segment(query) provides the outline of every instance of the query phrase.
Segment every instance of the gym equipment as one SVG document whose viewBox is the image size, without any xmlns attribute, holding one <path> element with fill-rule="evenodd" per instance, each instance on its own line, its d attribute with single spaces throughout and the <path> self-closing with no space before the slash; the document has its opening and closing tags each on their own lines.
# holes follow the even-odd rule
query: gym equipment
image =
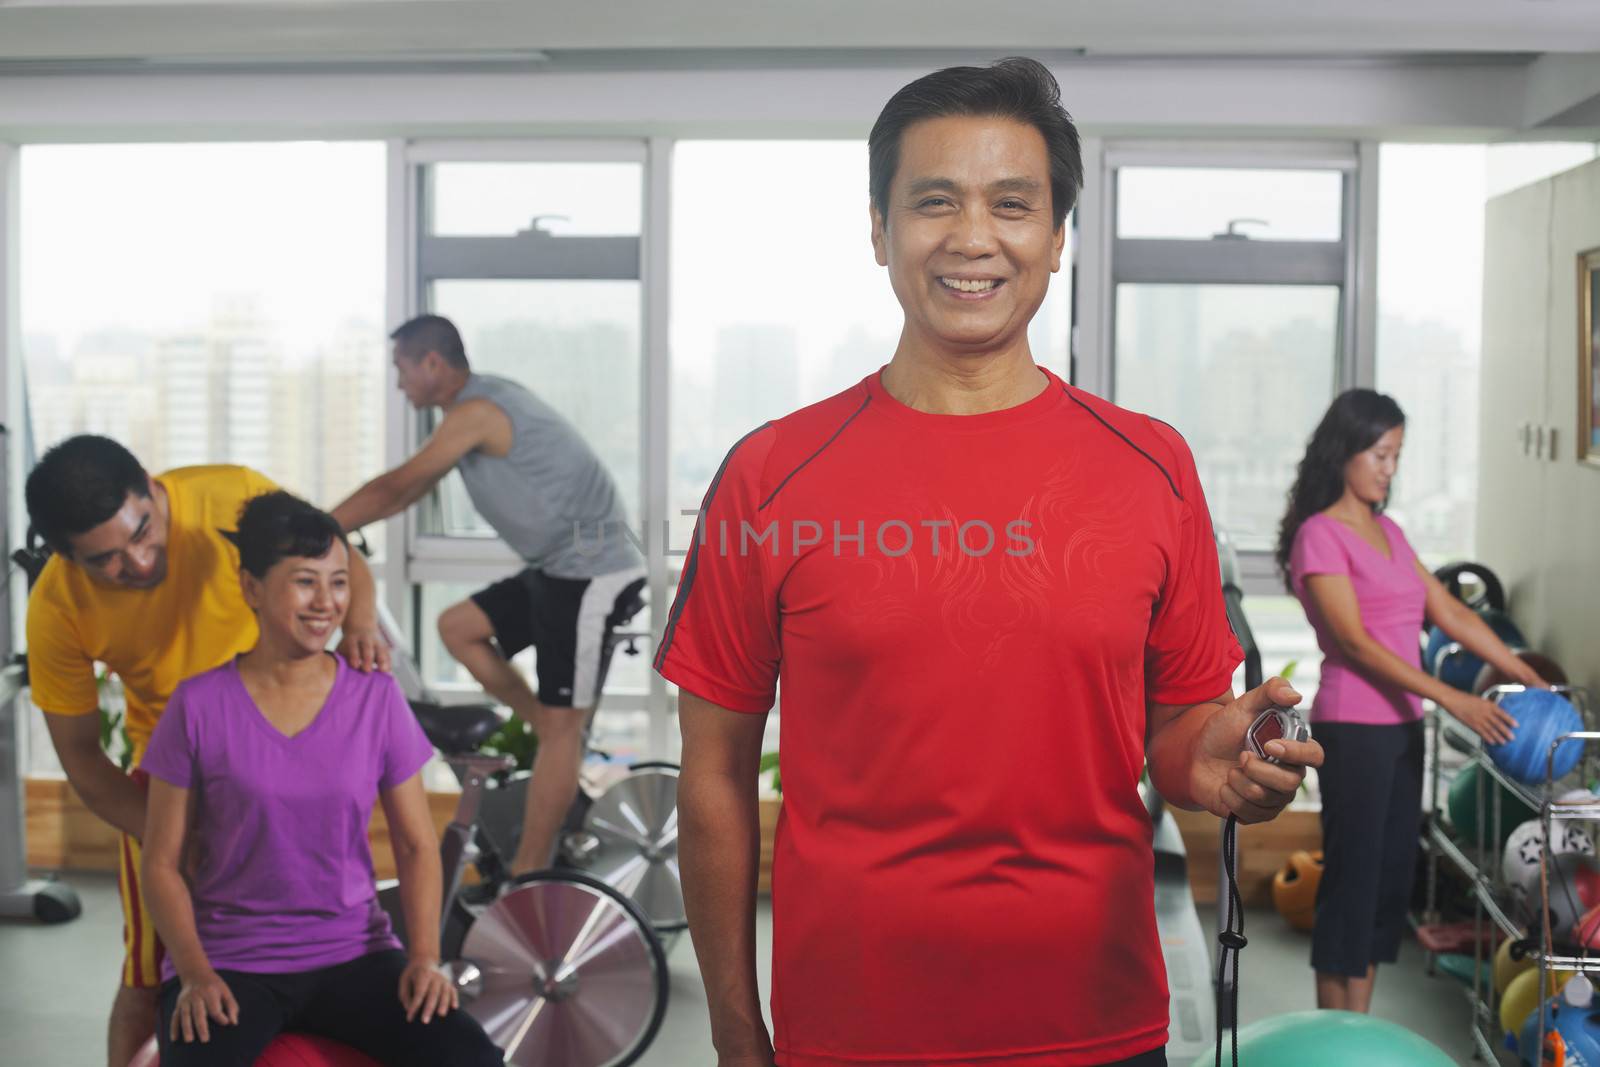
<svg viewBox="0 0 1600 1067">
<path fill-rule="evenodd" d="M 1316 895 L 1323 872 L 1323 851 L 1298 850 L 1290 855 L 1284 864 L 1274 876 L 1272 884 L 1272 896 L 1275 909 L 1283 916 L 1292 928 L 1307 932 L 1314 928 Z"/>
<path fill-rule="evenodd" d="M 1565 685 L 1569 683 L 1569 677 L 1561 665 L 1548 656 L 1530 649 L 1512 649 L 1515 655 L 1535 670 L 1545 682 L 1555 685 Z M 1473 683 L 1472 693 L 1482 696 L 1491 688 L 1502 685 L 1513 684 L 1513 680 L 1491 664 L 1486 663 Z"/>
<path fill-rule="evenodd" d="M 592 874 L 634 900 L 663 934 L 687 928 L 677 857 L 676 791 L 679 766 L 669 762 L 635 763 L 626 774 L 593 797 L 582 783 L 564 817 L 554 865 Z M 476 833 L 502 857 L 515 853 L 525 810 L 529 772 L 496 773 L 485 784 Z M 425 708 L 433 715 L 449 718 L 460 706 L 444 706 L 422 679 L 398 625 L 384 603 L 379 602 L 380 628 L 394 652 L 394 674 L 414 709 Z M 616 651 L 639 656 L 639 641 L 650 638 L 649 631 L 623 629 L 646 605 L 637 595 L 612 613 L 602 645 L 596 692 L 602 694 Z M 610 757 L 592 745 L 593 727 L 599 706 L 598 697 L 583 726 L 584 756 Z"/>
<path fill-rule="evenodd" d="M 1600 904 L 1600 864 L 1591 856 L 1574 853 L 1552 856 L 1548 870 L 1548 906 L 1552 938 L 1558 942 L 1566 942 L 1572 939 L 1583 916 L 1591 909 Z M 1536 886 L 1531 918 L 1533 924 L 1542 923 L 1544 917 L 1538 914 L 1538 898 Z"/>
<path fill-rule="evenodd" d="M 1509 983 L 1500 1000 L 1499 1017 L 1503 1032 L 1509 1035 L 1521 1035 L 1523 1025 L 1539 1003 L 1544 999 L 1557 993 L 1574 972 L 1559 970 L 1550 970 L 1544 995 L 1540 995 L 1539 970 L 1534 968 L 1516 975 Z"/>
<path fill-rule="evenodd" d="M 45 924 L 64 923 L 81 915 L 81 903 L 75 891 L 66 883 L 30 879 L 26 859 L 25 818 L 18 696 L 27 683 L 26 658 L 14 655 L 12 580 L 9 573 L 0 574 L 0 919 L 34 919 Z M 0 422 L 0 501 L 9 501 L 9 430 Z M 0 514 L 0 570 L 10 561 L 9 518 Z M 19 549 L 30 587 L 37 571 L 26 565 L 32 558 Z"/>
<path fill-rule="evenodd" d="M 377 1061 L 350 1047 L 312 1034 L 287 1032 L 277 1036 L 254 1062 L 254 1067 L 382 1067 Z M 128 1067 L 159 1067 L 160 1061 L 157 1041 L 153 1037 L 129 1062 Z"/>
<path fill-rule="evenodd" d="M 1505 611 L 1506 603 L 1503 585 L 1493 571 L 1484 564 L 1472 562 L 1458 562 L 1443 566 L 1434 572 L 1435 576 L 1455 598 L 1463 602 L 1475 612 L 1482 612 L 1486 610 Z"/>
<path fill-rule="evenodd" d="M 1529 917 L 1535 909 L 1533 904 L 1539 897 L 1539 866 L 1544 843 L 1544 835 L 1541 821 L 1533 818 L 1516 827 L 1505 844 L 1501 862 L 1501 879 L 1508 888 L 1513 914 Z M 1595 856 L 1594 845 L 1580 824 L 1566 820 L 1552 823 L 1553 837 L 1550 849 L 1550 855 L 1577 853 Z"/>
<path fill-rule="evenodd" d="M 1537 818 L 1538 813 L 1503 785 L 1486 774 L 1474 763 L 1466 766 L 1456 777 L 1449 789 L 1447 810 L 1459 840 L 1470 842 L 1478 839 L 1478 792 L 1481 781 L 1485 789 L 1483 800 L 1484 817 L 1493 822 L 1495 795 L 1499 794 L 1500 812 L 1499 832 L 1492 844 L 1500 849 L 1516 827 L 1526 821 Z"/>
<path fill-rule="evenodd" d="M 1560 994 L 1547 1000 L 1539 1013 L 1530 1013 L 1520 1032 L 1515 1049 L 1521 1062 L 1532 1067 L 1600 1067 L 1600 1005 L 1595 1005 L 1592 985 L 1572 979 Z M 1545 1040 L 1541 1051 L 1538 1032 L 1542 1017 Z"/>
<path fill-rule="evenodd" d="M 1455 688 L 1470 692 L 1485 663 L 1482 659 L 1456 642 L 1436 626 L 1431 628 L 1423 665 L 1440 680 Z M 1505 644 L 1514 648 L 1525 648 L 1529 644 L 1521 631 L 1504 611 L 1490 611 L 1479 613 L 1481 617 Z"/>
<path fill-rule="evenodd" d="M 1487 985 L 1492 979 L 1492 964 L 1488 961 L 1478 962 L 1473 956 L 1457 953 L 1448 953 L 1437 956 L 1435 963 L 1436 968 L 1447 976 L 1457 980 L 1466 986 Z"/>
<path fill-rule="evenodd" d="M 1439 1067 L 1454 1067 L 1451 1058 L 1427 1040 L 1395 1023 L 1364 1014 L 1331 1010 L 1315 1010 L 1284 1014 L 1250 1024 L 1239 1031 L 1239 1061 L 1249 1067 Z M 1192 1067 L 1211 1067 L 1214 1061 L 1208 1054 L 1193 1061 Z"/>
<path fill-rule="evenodd" d="M 1494 957 L 1492 969 L 1492 984 L 1496 994 L 1503 994 L 1511 981 L 1520 974 L 1535 968 L 1538 963 L 1528 955 L 1538 950 L 1536 941 L 1518 941 L 1508 939 L 1502 942 Z"/>
<path fill-rule="evenodd" d="M 494 709 L 482 706 L 442 708 L 418 702 L 412 707 L 426 734 L 463 783 L 455 816 L 440 841 L 444 879 L 441 951 L 460 995 L 461 1007 L 476 1018 L 514 1066 L 561 1063 L 564 1067 L 617 1067 L 636 1061 L 653 1039 L 665 1014 L 669 988 L 665 951 L 650 921 L 632 900 L 606 883 L 575 871 L 551 869 L 512 879 L 492 842 L 479 832 L 478 817 L 487 779 L 513 764 L 511 757 L 481 754 L 477 748 L 501 723 Z M 398 886 L 389 882 L 380 889 L 380 901 L 403 934 Z M 467 865 L 474 865 L 481 879 L 470 903 L 460 890 Z"/>
<path fill-rule="evenodd" d="M 1166 971 L 1170 997 L 1168 1051 L 1176 1063 L 1211 1049 L 1216 1031 L 1215 1007 L 1209 979 L 1211 964 L 1205 932 L 1194 903 L 1183 840 L 1174 820 L 1165 817 L 1164 803 L 1155 791 L 1141 784 L 1140 791 L 1153 826 L 1154 880 L 1154 903 L 1159 937 Z"/>
<path fill-rule="evenodd" d="M 1575 927 L 1571 939 L 1583 949 L 1600 949 L 1600 905 L 1586 912 Z"/>
<path fill-rule="evenodd" d="M 1512 740 L 1504 744 L 1486 746 L 1486 750 L 1499 768 L 1513 778 L 1526 784 L 1542 783 L 1547 777 L 1560 779 L 1576 768 L 1584 748 L 1584 740 L 1575 738 L 1562 742 L 1555 752 L 1552 771 L 1550 752 L 1552 744 L 1563 735 L 1584 731 L 1583 719 L 1571 700 L 1555 690 L 1527 689 L 1521 686 L 1499 686 L 1488 691 L 1484 698 L 1494 700 L 1518 722 Z"/>
<path fill-rule="evenodd" d="M 478 751 L 503 720 L 497 709 L 483 705 L 444 706 L 431 699 L 394 621 L 380 603 L 380 627 L 394 651 L 394 671 L 426 735 L 461 782 L 462 792 L 454 817 L 441 838 L 443 893 L 441 952 L 459 992 L 462 1009 L 475 1016 L 514 1067 L 555 1064 L 565 1067 L 622 1067 L 640 1058 L 658 1031 L 668 1002 L 669 982 L 664 945 L 650 919 L 626 893 L 581 871 L 560 867 L 511 878 L 496 841 L 481 825 L 490 782 L 508 773 L 515 760 Z M 638 847 L 654 846 L 659 859 L 644 862 L 676 865 L 676 814 L 662 820 L 664 841 L 641 837 Z M 403 939 L 404 927 L 397 882 L 380 884 L 379 899 Z M 602 647 L 601 687 L 615 647 L 642 635 L 613 633 Z M 564 825 L 576 825 L 592 802 L 581 788 Z M 468 864 L 476 869 L 480 882 L 468 890 L 461 883 Z M 520 820 L 522 795 L 503 789 L 502 805 L 514 803 Z M 644 606 L 641 599 L 629 608 L 628 617 Z"/>
</svg>

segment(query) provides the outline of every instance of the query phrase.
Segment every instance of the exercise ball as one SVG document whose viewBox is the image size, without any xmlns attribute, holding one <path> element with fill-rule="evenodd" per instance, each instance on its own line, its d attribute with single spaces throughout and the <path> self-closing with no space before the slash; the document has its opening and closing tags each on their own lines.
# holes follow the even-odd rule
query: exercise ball
<svg viewBox="0 0 1600 1067">
<path fill-rule="evenodd" d="M 1450 1067 L 1454 1063 L 1447 1054 L 1420 1036 L 1395 1023 L 1365 1014 L 1332 1010 L 1312 1010 L 1280 1015 L 1247 1025 L 1238 1031 L 1238 1060 L 1249 1067 Z M 1195 1059 L 1192 1067 L 1213 1067 L 1214 1053 L 1208 1052 Z"/>
<path fill-rule="evenodd" d="M 1486 750 L 1497 766 L 1509 776 L 1526 784 L 1542 783 L 1549 772 L 1557 779 L 1564 777 L 1576 767 L 1583 752 L 1583 739 L 1572 739 L 1561 744 L 1556 752 L 1552 771 L 1549 761 L 1550 746 L 1563 734 L 1582 731 L 1584 727 L 1581 715 L 1566 697 L 1550 690 L 1527 689 L 1502 693 L 1497 703 L 1517 722 L 1512 740 L 1504 744 L 1486 746 Z"/>
<path fill-rule="evenodd" d="M 1290 855 L 1284 864 L 1274 876 L 1272 883 L 1272 897 L 1275 908 L 1295 930 L 1309 931 L 1314 927 L 1317 889 L 1323 872 L 1323 854 L 1320 850 L 1313 852 L 1298 850 Z"/>
<path fill-rule="evenodd" d="M 1509 1035 L 1521 1034 L 1523 1025 L 1540 1001 L 1559 992 L 1573 972 L 1565 971 L 1550 971 L 1543 998 L 1540 994 L 1538 968 L 1533 968 L 1516 975 L 1508 984 L 1501 998 L 1499 1011 L 1502 1030 Z"/>
<path fill-rule="evenodd" d="M 300 1033 L 286 1033 L 278 1036 L 255 1062 L 255 1067 L 383 1067 L 376 1061 L 351 1047 L 317 1036 Z"/>
<path fill-rule="evenodd" d="M 1536 951 L 1536 947 L 1521 941 L 1507 939 L 1502 941 L 1496 952 L 1493 963 L 1492 982 L 1495 992 L 1503 995 L 1512 980 L 1519 975 L 1537 966 L 1536 961 L 1528 954 Z"/>
<path fill-rule="evenodd" d="M 1572 940 L 1582 947 L 1590 949 L 1600 948 L 1600 906 L 1595 906 L 1585 913 L 1576 926 L 1572 935 Z"/>
<path fill-rule="evenodd" d="M 1524 918 L 1531 916 L 1534 910 L 1532 903 L 1539 896 L 1539 866 L 1544 847 L 1543 829 L 1539 819 L 1530 819 L 1514 828 L 1503 849 L 1500 878 L 1507 889 L 1513 913 Z M 1551 855 L 1576 853 L 1593 856 L 1596 852 L 1593 844 L 1579 823 L 1558 820 L 1552 823 L 1554 838 L 1550 850 Z"/>
<path fill-rule="evenodd" d="M 1455 642 L 1435 626 L 1430 632 L 1426 665 L 1431 665 L 1432 672 L 1438 679 L 1459 690 L 1470 692 L 1484 664 L 1483 660 L 1473 652 L 1461 647 L 1451 649 Z M 1503 611 L 1490 610 L 1480 613 L 1480 617 L 1506 645 L 1522 649 L 1528 644 L 1523 634 Z"/>
<path fill-rule="evenodd" d="M 1600 903 L 1600 865 L 1590 856 L 1569 853 L 1551 858 L 1548 876 L 1548 899 L 1552 937 L 1559 942 L 1574 938 L 1583 915 Z M 1535 906 L 1530 920 L 1534 925 L 1543 921 Z M 1539 899 L 1535 888 L 1535 903 Z"/>
<path fill-rule="evenodd" d="M 1536 817 L 1537 813 L 1503 785 L 1483 773 L 1477 764 L 1469 764 L 1456 777 L 1449 790 L 1447 809 L 1452 824 L 1463 842 L 1476 842 L 1478 835 L 1477 793 L 1480 780 L 1485 784 L 1484 807 L 1485 819 L 1493 821 L 1494 790 L 1500 793 L 1501 817 L 1498 835 L 1489 844 L 1499 850 L 1517 826 Z"/>
<path fill-rule="evenodd" d="M 1520 1032 L 1516 1050 L 1522 1063 L 1531 1067 L 1600 1067 L 1600 1010 L 1594 1002 L 1580 1006 L 1569 1003 L 1563 994 L 1546 1000 L 1542 1011 L 1545 1029 L 1543 1055 L 1535 1047 L 1538 1043 L 1539 1014 L 1530 1012 Z"/>
<path fill-rule="evenodd" d="M 1545 682 L 1555 685 L 1568 685 L 1569 677 L 1561 665 L 1548 656 L 1530 649 L 1512 649 L 1516 656 L 1533 669 Z M 1473 684 L 1472 693 L 1481 696 L 1496 685 L 1516 684 L 1500 669 L 1486 663 Z"/>
<path fill-rule="evenodd" d="M 299 1033 L 284 1033 L 276 1037 L 256 1061 L 254 1067 L 383 1067 L 377 1061 L 350 1047 L 318 1036 Z M 160 1067 L 158 1042 L 153 1037 L 130 1061 L 128 1067 Z"/>
<path fill-rule="evenodd" d="M 1461 953 L 1442 953 L 1435 958 L 1435 965 L 1441 973 L 1459 981 L 1465 986 L 1472 987 L 1478 982 L 1486 985 L 1492 982 L 1492 968 L 1489 961 L 1478 962 L 1473 956 Z"/>
</svg>

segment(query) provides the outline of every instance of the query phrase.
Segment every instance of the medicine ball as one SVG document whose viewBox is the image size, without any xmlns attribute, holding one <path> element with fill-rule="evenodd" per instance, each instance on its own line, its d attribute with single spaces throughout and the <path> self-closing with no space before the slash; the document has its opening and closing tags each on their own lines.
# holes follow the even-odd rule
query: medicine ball
<svg viewBox="0 0 1600 1067">
<path fill-rule="evenodd" d="M 1550 690 L 1529 689 L 1501 693 L 1497 701 L 1516 721 L 1512 740 L 1504 744 L 1486 746 L 1486 750 L 1497 766 L 1510 777 L 1529 785 L 1542 783 L 1550 771 L 1549 749 L 1559 736 L 1584 730 L 1583 718 L 1567 697 Z M 1584 749 L 1583 739 L 1569 739 L 1556 750 L 1552 776 L 1558 779 L 1570 773 L 1577 765 Z"/>
</svg>

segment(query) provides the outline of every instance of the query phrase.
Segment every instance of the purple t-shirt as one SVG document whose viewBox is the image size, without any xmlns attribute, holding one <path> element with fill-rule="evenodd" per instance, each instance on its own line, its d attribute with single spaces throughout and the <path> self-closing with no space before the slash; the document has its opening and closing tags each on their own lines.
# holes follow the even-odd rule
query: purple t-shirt
<svg viewBox="0 0 1600 1067">
<path fill-rule="evenodd" d="M 1384 516 L 1377 517 L 1391 551 L 1387 558 L 1352 529 L 1320 512 L 1302 523 L 1291 549 L 1290 571 L 1295 594 L 1303 605 L 1324 656 L 1320 685 L 1311 707 L 1313 721 L 1387 725 L 1409 722 L 1422 717 L 1421 698 L 1393 684 L 1369 678 L 1343 657 L 1331 631 L 1307 596 L 1304 583 L 1310 575 L 1335 574 L 1348 576 L 1354 588 L 1362 625 L 1373 638 L 1407 663 L 1420 667 L 1419 637 L 1425 614 L 1426 588 L 1417 570 L 1415 553 L 1398 525 Z"/>
<path fill-rule="evenodd" d="M 192 831 L 199 866 L 191 886 L 198 936 L 212 967 L 262 973 L 298 972 L 330 966 L 399 945 L 377 900 L 367 828 L 376 795 L 414 776 L 433 752 L 392 675 L 354 671 L 336 655 L 336 677 L 322 710 L 301 733 L 287 738 L 266 719 L 250 696 L 233 661 L 182 682 L 175 690 L 150 740 L 141 765 L 153 777 L 196 793 L 196 825 Z M 176 976 L 170 958 L 163 963 L 164 980 Z"/>
</svg>

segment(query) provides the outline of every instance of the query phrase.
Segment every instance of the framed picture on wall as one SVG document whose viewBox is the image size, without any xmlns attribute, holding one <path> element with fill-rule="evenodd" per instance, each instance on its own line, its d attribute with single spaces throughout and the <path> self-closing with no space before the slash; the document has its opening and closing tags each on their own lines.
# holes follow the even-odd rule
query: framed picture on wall
<svg viewBox="0 0 1600 1067">
<path fill-rule="evenodd" d="M 1579 255 L 1579 383 L 1578 457 L 1580 462 L 1600 468 L 1600 248 Z"/>
</svg>

